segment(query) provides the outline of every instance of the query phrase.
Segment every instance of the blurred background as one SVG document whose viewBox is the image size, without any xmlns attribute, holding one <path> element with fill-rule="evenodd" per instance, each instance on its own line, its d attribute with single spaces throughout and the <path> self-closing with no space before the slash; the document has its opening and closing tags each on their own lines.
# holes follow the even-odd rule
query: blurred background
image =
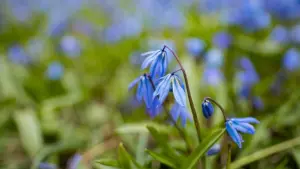
<svg viewBox="0 0 300 169">
<path fill-rule="evenodd" d="M 299 87 L 300 81 L 300 0 L 294 0 L 78 0 L 0 0 L 0 155 L 0 169 L 17 169 L 38 168 L 45 169 L 66 168 L 73 169 L 78 162 L 82 168 L 106 168 L 92 161 L 101 156 L 114 156 L 114 145 L 122 141 L 141 163 L 148 160 L 144 150 L 151 143 L 151 139 L 143 127 L 145 123 L 162 121 L 160 117 L 151 120 L 145 112 L 145 107 L 135 99 L 135 91 L 127 91 L 128 83 L 148 70 L 140 70 L 140 65 L 144 59 L 140 54 L 147 51 L 161 49 L 164 43 L 177 52 L 185 67 L 190 81 L 194 100 L 203 126 L 207 124 L 201 113 L 201 101 L 207 95 L 217 100 L 226 108 L 228 115 L 240 117 L 253 116 L 261 121 L 254 136 L 245 136 L 242 150 L 234 149 L 233 160 L 259 150 L 298 136 L 300 132 L 300 92 Z M 249 164 L 245 168 L 249 169 L 264 168 L 300 168 L 300 148 L 294 148 Z M 190 121 L 186 128 L 190 136 L 196 138 L 195 129 Z M 222 115 L 217 111 L 212 122 L 216 124 L 222 121 Z M 169 72 L 177 68 L 174 59 L 169 68 Z M 212 157 L 210 168 L 214 168 L 213 161 L 218 161 L 218 157 Z M 180 140 L 175 137 L 171 141 Z"/>
</svg>

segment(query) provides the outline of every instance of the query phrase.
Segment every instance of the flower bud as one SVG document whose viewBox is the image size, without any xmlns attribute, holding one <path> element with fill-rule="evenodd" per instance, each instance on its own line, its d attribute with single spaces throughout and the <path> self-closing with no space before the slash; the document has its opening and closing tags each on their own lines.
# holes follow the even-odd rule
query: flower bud
<svg viewBox="0 0 300 169">
<path fill-rule="evenodd" d="M 210 116 L 212 116 L 212 115 L 214 111 L 214 110 L 213 106 L 209 100 L 204 100 L 202 103 L 202 110 L 203 114 L 207 120 Z"/>
</svg>

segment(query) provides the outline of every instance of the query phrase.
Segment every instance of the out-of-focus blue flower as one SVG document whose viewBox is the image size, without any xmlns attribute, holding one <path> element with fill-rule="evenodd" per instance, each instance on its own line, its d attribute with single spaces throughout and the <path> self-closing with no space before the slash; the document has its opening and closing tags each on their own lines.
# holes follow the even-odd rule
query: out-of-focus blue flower
<svg viewBox="0 0 300 169">
<path fill-rule="evenodd" d="M 203 75 L 203 79 L 204 83 L 211 86 L 216 86 L 221 84 L 224 79 L 224 77 L 220 69 L 216 68 L 210 68 L 208 67 L 204 69 Z"/>
<path fill-rule="evenodd" d="M 300 44 L 300 24 L 299 24 L 295 26 L 291 29 L 290 33 L 290 37 L 293 42 L 297 44 Z M 300 11 L 300 8 L 299 9 Z"/>
<path fill-rule="evenodd" d="M 219 67 L 223 65 L 223 62 L 224 56 L 222 51 L 218 49 L 214 48 L 211 49 L 206 53 L 205 58 L 205 62 L 207 66 L 211 68 L 214 67 Z"/>
<path fill-rule="evenodd" d="M 237 73 L 237 77 L 243 85 L 251 86 L 259 81 L 259 77 L 252 63 L 249 59 L 250 58 L 242 57 L 239 61 L 239 67 L 243 68 L 242 69 L 242 71 L 240 71 Z"/>
<path fill-rule="evenodd" d="M 199 56 L 204 49 L 205 48 L 205 44 L 204 41 L 200 40 L 202 39 L 196 38 L 188 38 L 190 39 L 186 39 L 185 44 L 186 47 L 189 53 L 190 54 L 195 57 Z"/>
<path fill-rule="evenodd" d="M 245 118 L 235 118 L 227 119 L 225 124 L 226 126 L 226 130 L 228 134 L 231 138 L 233 142 L 234 142 L 239 146 L 237 147 L 242 148 L 242 142 L 244 142 L 241 135 L 238 133 L 241 132 L 241 133 L 254 134 L 255 132 L 255 128 L 250 124 L 248 123 L 253 123 L 258 124 L 259 122 L 258 120 L 252 117 L 247 117 Z"/>
<path fill-rule="evenodd" d="M 67 56 L 71 58 L 74 58 L 79 56 L 81 52 L 81 48 L 80 41 L 73 36 L 63 36 L 60 42 L 60 46 L 62 50 L 66 55 Z"/>
<path fill-rule="evenodd" d="M 215 155 L 219 153 L 221 149 L 221 145 L 219 144 L 214 144 L 206 153 L 207 156 L 211 156 Z"/>
<path fill-rule="evenodd" d="M 167 97 L 170 90 L 172 90 L 176 102 L 181 106 L 186 107 L 186 96 L 183 85 L 182 80 L 176 74 L 172 73 L 170 73 L 161 78 L 159 83 L 156 88 L 156 89 L 153 94 L 153 98 L 157 97 L 158 95 L 159 99 L 158 99 L 160 104 L 164 104 L 163 103 Z"/>
<path fill-rule="evenodd" d="M 145 103 L 147 108 L 151 108 L 152 106 L 152 98 L 154 90 L 151 82 L 147 74 L 145 74 L 135 79 L 134 81 L 129 84 L 128 88 L 129 90 L 133 88 L 134 86 L 138 84 L 136 95 L 137 100 L 140 101 L 144 100 Z"/>
<path fill-rule="evenodd" d="M 204 100 L 202 103 L 202 111 L 205 118 L 207 119 L 211 117 L 214 111 L 213 105 L 211 104 L 209 100 Z"/>
<path fill-rule="evenodd" d="M 9 8 L 12 14 L 16 19 L 16 20 L 20 22 L 25 22 L 32 18 L 33 11 L 31 7 L 32 4 L 27 2 L 26 3 L 20 0 L 8 0 L 10 1 L 6 1 Z M 4 2 L 3 2 L 4 4 L 6 3 Z"/>
<path fill-rule="evenodd" d="M 287 43 L 289 40 L 289 34 L 288 30 L 284 27 L 280 25 L 279 25 L 275 27 L 272 31 L 269 38 L 273 41 L 280 43 Z"/>
<path fill-rule="evenodd" d="M 300 14 L 299 8 L 300 10 L 300 5 L 298 0 L 264 0 L 264 7 L 273 15 L 279 19 L 286 20 L 299 18 Z"/>
<path fill-rule="evenodd" d="M 283 58 L 282 65 L 283 63 L 283 68 L 289 71 L 294 71 L 298 69 L 299 69 L 300 65 L 300 55 L 298 50 L 294 48 L 292 48 L 288 50 L 285 54 Z"/>
<path fill-rule="evenodd" d="M 68 161 L 67 169 L 78 169 L 80 162 L 82 158 L 82 156 L 80 154 L 76 153 L 75 155 L 71 157 Z"/>
<path fill-rule="evenodd" d="M 213 38 L 213 44 L 217 47 L 221 49 L 226 49 L 231 45 L 232 41 L 232 37 L 229 33 L 225 32 L 220 32 L 216 34 Z"/>
<path fill-rule="evenodd" d="M 28 64 L 32 61 L 31 59 L 27 54 L 24 49 L 24 48 L 19 45 L 15 45 L 11 47 L 8 50 L 8 57 L 13 63 L 20 64 Z"/>
<path fill-rule="evenodd" d="M 64 73 L 64 69 L 63 65 L 59 62 L 57 61 L 53 61 L 55 62 L 51 62 L 48 66 L 46 73 L 46 76 L 51 80 L 58 80 L 62 77 Z"/>
<path fill-rule="evenodd" d="M 182 106 L 177 103 L 175 103 L 172 107 L 170 112 L 172 117 L 175 122 L 177 121 L 180 116 L 182 126 L 185 126 L 186 125 L 186 121 L 189 120 L 191 121 L 192 119 L 186 108 L 187 107 Z"/>
<path fill-rule="evenodd" d="M 56 169 L 57 167 L 55 165 L 48 163 L 43 162 L 39 164 L 39 169 Z"/>
<path fill-rule="evenodd" d="M 36 57 L 40 56 L 43 51 L 44 47 L 44 41 L 41 39 L 35 38 L 37 39 L 34 39 L 30 40 L 26 47 L 26 51 L 32 56 Z"/>
<path fill-rule="evenodd" d="M 239 96 L 244 99 L 246 99 L 250 98 L 251 90 L 251 86 L 247 85 L 242 85 L 240 90 L 239 91 Z"/>
<path fill-rule="evenodd" d="M 262 110 L 264 108 L 264 104 L 261 97 L 257 96 L 256 96 L 252 98 L 252 106 L 257 110 Z"/>
<path fill-rule="evenodd" d="M 162 47 L 164 48 L 160 50 L 150 51 L 142 54 L 142 56 L 146 56 L 147 57 L 142 64 L 141 69 L 144 69 L 150 66 L 150 75 L 152 78 L 156 78 L 156 76 L 160 77 L 164 76 L 167 70 L 168 62 L 167 54 L 165 50 L 165 47 Z"/>
</svg>

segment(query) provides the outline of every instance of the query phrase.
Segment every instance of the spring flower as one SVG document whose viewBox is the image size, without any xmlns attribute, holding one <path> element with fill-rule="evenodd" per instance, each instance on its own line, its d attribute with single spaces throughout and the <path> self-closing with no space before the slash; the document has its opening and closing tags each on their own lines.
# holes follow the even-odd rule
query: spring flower
<svg viewBox="0 0 300 169">
<path fill-rule="evenodd" d="M 144 69 L 150 66 L 150 76 L 153 78 L 155 78 L 157 74 L 160 77 L 164 76 L 166 72 L 168 64 L 168 60 L 166 51 L 165 50 L 165 46 L 164 48 L 160 50 L 150 51 L 142 54 L 142 56 L 147 56 L 147 57 L 142 64 L 141 69 Z"/>
<path fill-rule="evenodd" d="M 250 124 L 248 123 L 253 123 L 258 124 L 259 122 L 258 120 L 252 117 L 248 117 L 244 118 L 235 118 L 227 119 L 225 123 L 226 127 L 226 130 L 228 134 L 231 138 L 233 142 L 234 142 L 239 146 L 237 147 L 242 148 L 242 142 L 244 142 L 239 132 L 244 133 L 250 134 L 254 134 L 255 132 L 255 128 Z"/>
<path fill-rule="evenodd" d="M 176 122 L 180 116 L 182 126 L 185 126 L 186 124 L 187 119 L 191 121 L 192 118 L 191 117 L 186 108 L 187 107 L 182 106 L 177 103 L 175 103 L 172 107 L 170 112 L 173 120 Z"/>
<path fill-rule="evenodd" d="M 204 41 L 200 40 L 202 39 L 196 38 L 190 38 L 185 41 L 185 45 L 189 53 L 190 54 L 195 57 L 199 56 L 204 49 L 205 48 L 205 44 Z"/>
<path fill-rule="evenodd" d="M 220 144 L 216 144 L 212 146 L 206 153 L 207 156 L 212 156 L 218 154 L 220 152 L 221 148 Z"/>
<path fill-rule="evenodd" d="M 258 96 L 254 96 L 256 97 L 253 97 L 251 101 L 252 103 L 253 108 L 255 108 L 257 110 L 262 110 L 264 108 L 264 104 L 262 98 Z"/>
<path fill-rule="evenodd" d="M 209 67 L 205 67 L 205 69 L 203 73 L 203 80 L 205 83 L 206 84 L 212 86 L 216 86 L 220 84 L 223 80 L 224 79 L 224 75 L 223 74 L 219 68 Z"/>
<path fill-rule="evenodd" d="M 64 68 L 62 64 L 60 62 L 56 61 L 55 61 L 51 63 L 50 63 L 46 72 L 46 76 L 51 80 L 58 80 L 62 77 L 64 72 Z"/>
<path fill-rule="evenodd" d="M 78 154 L 76 154 L 69 159 L 68 161 L 68 165 L 67 169 L 75 169 L 79 168 L 80 160 L 81 162 L 82 156 L 81 155 L 77 153 Z"/>
<path fill-rule="evenodd" d="M 279 25 L 275 27 L 271 33 L 269 38 L 273 41 L 274 41 L 278 43 L 285 43 L 289 41 L 289 39 L 288 30 L 284 27 L 280 25 Z"/>
<path fill-rule="evenodd" d="M 231 45 L 232 41 L 232 37 L 229 33 L 225 32 L 220 32 L 216 34 L 213 39 L 213 44 L 220 49 L 226 49 Z"/>
<path fill-rule="evenodd" d="M 207 119 L 212 116 L 212 115 L 214 111 L 213 105 L 211 104 L 209 100 L 204 100 L 202 103 L 202 111 L 205 118 Z"/>
<path fill-rule="evenodd" d="M 56 169 L 58 168 L 54 165 L 49 163 L 43 162 L 41 163 L 40 163 L 38 168 L 41 169 Z"/>
<path fill-rule="evenodd" d="M 283 68 L 289 71 L 295 71 L 295 70 L 300 68 L 300 54 L 298 50 L 294 48 L 292 48 L 288 50 L 285 54 L 282 63 L 283 61 Z"/>
<path fill-rule="evenodd" d="M 186 107 L 186 97 L 182 81 L 181 80 L 175 73 L 170 73 L 161 78 L 160 79 L 156 89 L 153 94 L 153 98 L 159 96 L 159 98 L 158 100 L 161 105 L 167 97 L 170 90 L 172 90 L 176 102 L 181 106 Z"/>
<path fill-rule="evenodd" d="M 222 51 L 216 48 L 213 48 L 211 49 L 206 53 L 205 58 L 205 62 L 207 66 L 211 68 L 213 67 L 218 68 L 223 65 L 224 60 L 224 56 Z"/>
<path fill-rule="evenodd" d="M 144 100 L 145 103 L 147 108 L 151 108 L 152 106 L 152 100 L 153 90 L 154 92 L 153 87 L 149 78 L 147 74 L 145 74 L 137 78 L 129 84 L 128 88 L 129 90 L 133 88 L 134 86 L 138 84 L 136 96 L 137 100 L 140 101 Z"/>
<path fill-rule="evenodd" d="M 80 41 L 73 36 L 66 36 L 62 37 L 62 38 L 60 42 L 60 46 L 62 50 L 66 55 L 67 56 L 71 58 L 74 58 L 79 56 L 81 52 L 81 50 Z"/>
<path fill-rule="evenodd" d="M 27 65 L 25 64 L 29 64 L 32 60 L 30 56 L 28 56 L 28 55 L 25 51 L 23 47 L 19 45 L 14 45 L 8 49 L 8 57 L 13 63 Z"/>
</svg>

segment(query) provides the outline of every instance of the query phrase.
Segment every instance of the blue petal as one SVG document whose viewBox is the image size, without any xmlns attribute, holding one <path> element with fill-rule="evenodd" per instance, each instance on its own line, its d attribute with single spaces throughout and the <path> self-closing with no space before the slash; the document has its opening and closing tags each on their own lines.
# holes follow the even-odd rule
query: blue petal
<svg viewBox="0 0 300 169">
<path fill-rule="evenodd" d="M 140 101 L 142 100 L 143 94 L 142 96 L 143 92 L 143 84 L 142 80 L 144 77 L 143 78 L 142 76 L 141 81 L 138 85 L 136 96 L 137 100 Z"/>
<path fill-rule="evenodd" d="M 173 120 L 176 122 L 177 121 L 180 114 L 180 110 L 179 105 L 175 103 L 172 107 L 170 112 Z"/>
<path fill-rule="evenodd" d="M 221 149 L 221 148 L 220 144 L 216 144 L 214 145 L 207 151 L 206 155 L 209 156 L 215 155 L 219 153 Z"/>
<path fill-rule="evenodd" d="M 161 81 L 158 85 L 158 86 L 155 91 L 153 95 L 153 99 L 154 98 L 157 96 L 159 96 L 159 100 L 161 104 L 162 104 L 168 95 L 171 84 L 170 80 L 171 76 L 171 74 L 167 74 L 169 75 L 164 76 L 164 80 Z"/>
<path fill-rule="evenodd" d="M 130 83 L 128 87 L 128 90 L 130 90 L 140 81 L 140 77 L 137 78 Z"/>
<path fill-rule="evenodd" d="M 155 59 L 152 63 L 150 69 L 150 74 L 152 78 L 155 78 L 156 73 L 157 69 L 157 64 L 158 66 L 159 62 L 161 62 L 162 59 L 161 54 L 161 53 L 156 57 L 155 58 Z"/>
<path fill-rule="evenodd" d="M 184 91 L 181 86 L 179 82 L 175 77 L 176 76 L 174 76 L 172 85 L 174 97 L 177 103 L 182 106 L 186 106 L 186 96 Z"/>
<path fill-rule="evenodd" d="M 180 111 L 181 123 L 183 127 L 185 127 L 187 119 L 191 120 L 191 117 L 189 113 L 187 112 L 186 107 L 182 107 L 180 108 L 181 110 Z"/>
<path fill-rule="evenodd" d="M 162 65 L 161 70 L 162 68 L 160 75 L 160 76 L 164 76 L 166 72 L 168 64 L 168 58 L 167 60 L 166 52 L 165 52 L 161 55 L 163 55 Z"/>
<path fill-rule="evenodd" d="M 226 124 L 226 129 L 228 134 L 232 139 L 238 146 L 240 148 L 242 148 L 242 142 L 241 137 L 233 126 L 231 121 L 227 121 Z"/>
<path fill-rule="evenodd" d="M 154 51 L 150 51 L 140 54 L 143 56 L 148 56 L 152 55 L 152 56 L 158 52 L 162 50 L 156 50 Z"/>
<path fill-rule="evenodd" d="M 251 124 L 245 123 L 239 123 L 233 122 L 233 127 L 238 131 L 243 132 L 241 133 L 253 134 L 255 133 L 255 129 Z"/>
<path fill-rule="evenodd" d="M 151 108 L 152 104 L 152 100 L 153 88 L 151 84 L 151 83 L 148 78 L 145 78 L 143 81 L 143 97 L 147 108 Z"/>
<path fill-rule="evenodd" d="M 149 54 L 149 56 L 144 60 L 142 64 L 141 69 L 144 69 L 149 66 L 149 64 L 153 62 L 156 58 L 159 53 L 160 50 L 156 50 L 158 51 L 154 51 L 150 52 L 150 53 L 149 52 L 145 53 L 141 55 L 143 56 L 147 55 L 147 53 L 149 53 Z"/>
<path fill-rule="evenodd" d="M 261 123 L 255 118 L 251 117 L 248 117 L 244 118 L 232 118 L 231 120 L 236 122 L 247 123 L 255 123 L 256 124 Z"/>
</svg>

